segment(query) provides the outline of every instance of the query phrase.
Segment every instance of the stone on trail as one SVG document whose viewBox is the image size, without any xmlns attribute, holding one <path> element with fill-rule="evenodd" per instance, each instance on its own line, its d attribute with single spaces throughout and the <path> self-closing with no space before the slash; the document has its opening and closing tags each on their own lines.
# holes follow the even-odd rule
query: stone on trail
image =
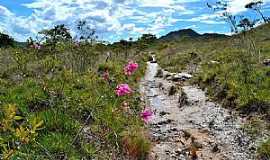
<svg viewBox="0 0 270 160">
<path fill-rule="evenodd" d="M 264 65 L 266 66 L 270 66 L 270 59 L 265 59 L 263 62 Z"/>
<path fill-rule="evenodd" d="M 220 64 L 220 62 L 219 61 L 215 61 L 213 60 L 209 62 L 212 64 Z"/>
<path fill-rule="evenodd" d="M 193 76 L 187 73 L 183 73 L 185 72 L 181 73 L 178 73 L 172 76 L 172 81 L 185 81 L 191 79 Z"/>
</svg>

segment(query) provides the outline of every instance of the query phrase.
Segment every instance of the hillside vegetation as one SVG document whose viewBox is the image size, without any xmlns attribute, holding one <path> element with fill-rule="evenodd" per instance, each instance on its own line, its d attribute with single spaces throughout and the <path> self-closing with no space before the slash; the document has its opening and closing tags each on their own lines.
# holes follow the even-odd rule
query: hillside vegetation
<svg viewBox="0 0 270 160">
<path fill-rule="evenodd" d="M 15 47 L 0 48 L 0 143 L 0 159 L 93 159 L 113 159 L 117 157 L 121 157 L 144 158 L 150 147 L 150 143 L 144 128 L 144 123 L 140 116 L 140 114 L 143 109 L 140 105 L 140 96 L 138 90 L 138 83 L 144 74 L 145 66 L 145 56 L 139 52 L 135 54 L 135 51 L 126 54 L 120 45 L 106 46 L 102 44 L 92 44 L 87 42 L 77 43 L 70 41 L 58 41 L 53 48 L 45 43 L 43 46 L 38 47 L 31 45 L 25 48 Z M 139 65 L 139 69 L 131 75 L 124 72 L 125 67 L 131 60 Z M 128 95 L 116 94 L 116 88 L 121 84 L 128 84 L 132 91 Z"/>
<path fill-rule="evenodd" d="M 195 75 L 193 82 L 203 88 L 207 89 L 209 95 L 211 95 L 212 99 L 222 102 L 223 106 L 230 109 L 237 110 L 245 116 L 248 116 L 251 120 L 252 127 L 247 127 L 254 132 L 262 129 L 262 125 L 254 125 L 258 120 L 258 116 L 266 122 L 265 128 L 270 128 L 269 124 L 270 118 L 270 67 L 266 62 L 270 57 L 270 24 L 265 24 L 249 31 L 238 34 L 228 37 L 224 36 L 212 37 L 208 38 L 201 36 L 182 36 L 179 33 L 177 40 L 175 37 L 171 40 L 166 38 L 156 47 L 152 48 L 157 51 L 159 64 L 164 68 L 172 72 L 177 72 L 186 71 Z M 269 157 L 270 154 L 269 141 L 262 145 L 264 149 L 259 150 Z"/>
</svg>

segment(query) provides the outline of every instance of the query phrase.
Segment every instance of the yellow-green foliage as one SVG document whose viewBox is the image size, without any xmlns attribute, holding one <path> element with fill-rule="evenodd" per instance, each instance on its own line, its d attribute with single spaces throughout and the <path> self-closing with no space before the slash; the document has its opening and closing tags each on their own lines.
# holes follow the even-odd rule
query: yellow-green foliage
<svg viewBox="0 0 270 160">
<path fill-rule="evenodd" d="M 268 139 L 268 140 L 262 143 L 258 150 L 259 158 L 262 159 L 269 159 L 270 157 L 270 139 Z"/>
<path fill-rule="evenodd" d="M 39 130 L 43 129 L 43 120 L 37 117 L 33 117 L 28 119 L 25 119 L 24 117 L 17 115 L 18 110 L 16 106 L 14 105 L 9 104 L 5 106 L 4 106 L 2 110 L 3 114 L 1 119 L 0 138 L 0 148 L 2 152 L 2 159 L 9 159 L 17 152 L 19 152 L 19 150 L 23 145 L 27 145 L 35 142 Z"/>
</svg>

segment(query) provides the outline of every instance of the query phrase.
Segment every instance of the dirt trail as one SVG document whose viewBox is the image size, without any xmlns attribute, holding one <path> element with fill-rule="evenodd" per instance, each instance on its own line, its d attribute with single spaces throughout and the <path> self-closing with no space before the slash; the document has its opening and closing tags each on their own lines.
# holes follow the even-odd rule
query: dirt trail
<svg viewBox="0 0 270 160">
<path fill-rule="evenodd" d="M 144 79 L 141 84 L 141 93 L 147 106 L 151 107 L 155 114 L 149 125 L 152 138 L 153 146 L 149 159 L 152 160 L 187 160 L 191 159 L 208 160 L 250 160 L 255 159 L 255 153 L 254 144 L 248 136 L 241 130 L 242 120 L 232 115 L 228 110 L 221 108 L 219 104 L 209 101 L 204 91 L 193 86 L 187 85 L 176 85 L 174 82 L 166 80 L 166 78 L 156 78 L 155 76 L 159 68 L 158 64 L 149 62 L 147 71 Z M 180 87 L 174 95 L 169 96 L 169 91 L 172 86 Z M 178 102 L 181 101 L 182 105 Z"/>
</svg>

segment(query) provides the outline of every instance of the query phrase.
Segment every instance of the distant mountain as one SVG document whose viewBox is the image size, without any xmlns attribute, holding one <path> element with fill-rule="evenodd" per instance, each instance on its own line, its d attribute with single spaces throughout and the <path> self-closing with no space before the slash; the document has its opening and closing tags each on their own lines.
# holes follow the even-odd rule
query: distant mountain
<svg viewBox="0 0 270 160">
<path fill-rule="evenodd" d="M 0 48 L 3 47 L 25 47 L 27 46 L 27 42 L 21 42 L 15 41 L 12 37 L 7 34 L 1 33 L 0 31 Z"/>
<path fill-rule="evenodd" d="M 199 34 L 193 30 L 191 29 L 184 29 L 182 30 L 174 31 L 169 33 L 166 35 L 159 38 L 161 40 L 166 40 L 164 41 L 170 40 L 174 40 L 184 37 L 196 38 L 200 36 L 200 34 Z"/>
<path fill-rule="evenodd" d="M 166 35 L 159 38 L 159 40 L 165 41 L 176 40 L 180 39 L 181 38 L 224 38 L 228 37 L 227 35 L 214 33 L 210 33 L 200 34 L 195 31 L 191 29 L 184 29 L 180 30 L 171 32 Z"/>
<path fill-rule="evenodd" d="M 3 47 L 13 46 L 15 41 L 14 40 L 13 38 L 6 34 L 2 33 L 0 33 L 0 48 Z"/>
<path fill-rule="evenodd" d="M 215 33 L 206 33 L 200 36 L 203 38 L 225 38 L 230 37 L 228 35 Z"/>
<path fill-rule="evenodd" d="M 27 47 L 27 42 L 21 42 L 15 41 L 15 46 L 20 47 Z"/>
</svg>

